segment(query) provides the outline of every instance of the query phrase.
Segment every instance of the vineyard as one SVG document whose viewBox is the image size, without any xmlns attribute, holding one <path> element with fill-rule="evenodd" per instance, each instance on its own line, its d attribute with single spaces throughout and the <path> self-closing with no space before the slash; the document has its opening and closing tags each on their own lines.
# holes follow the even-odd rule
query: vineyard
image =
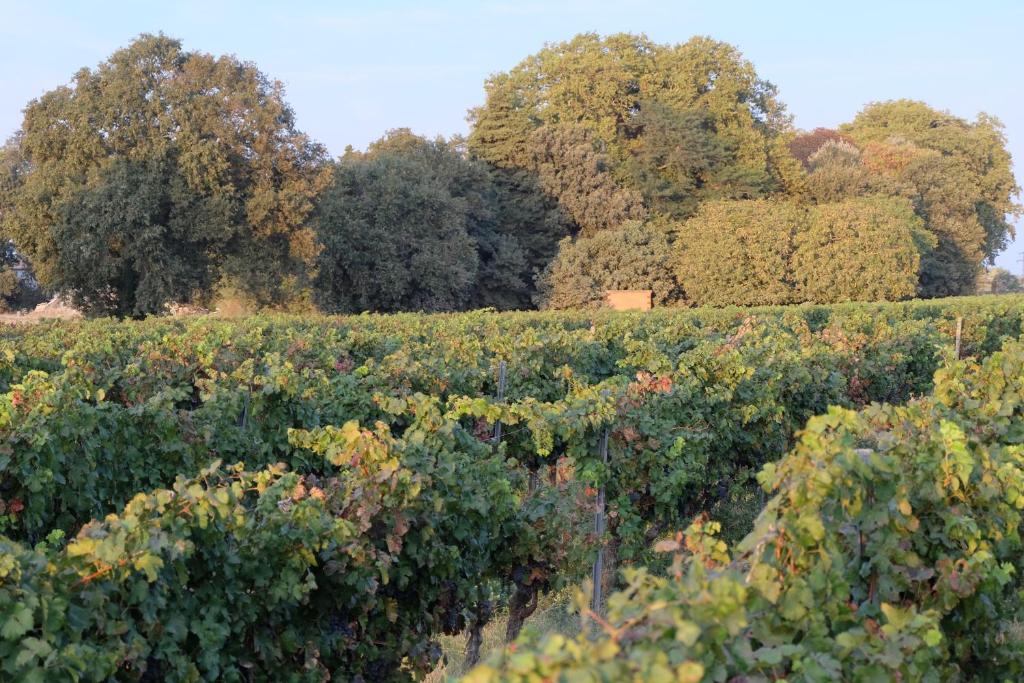
<svg viewBox="0 0 1024 683">
<path fill-rule="evenodd" d="M 438 667 L 442 634 L 466 633 L 473 681 L 1014 680 L 1024 673 L 1024 639 L 1019 638 L 1024 494 L 1024 298 L 982 297 L 903 303 L 615 313 L 493 313 L 332 317 L 278 316 L 63 322 L 0 329 L 0 680 L 201 680 L 416 680 Z M 480 630 L 501 613 L 513 641 L 551 589 L 582 586 L 578 603 L 585 629 L 577 636 L 527 637 L 492 657 L 480 652 Z"/>
</svg>

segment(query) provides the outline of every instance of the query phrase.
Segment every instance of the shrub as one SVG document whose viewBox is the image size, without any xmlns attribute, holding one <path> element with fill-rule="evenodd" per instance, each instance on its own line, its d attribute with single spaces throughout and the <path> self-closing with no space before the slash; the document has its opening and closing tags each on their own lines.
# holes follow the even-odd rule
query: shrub
<svg viewBox="0 0 1024 683">
<path fill-rule="evenodd" d="M 923 230 L 923 222 L 915 216 L 912 205 L 905 200 L 880 197 L 866 197 L 811 207 L 805 228 L 796 233 L 792 268 L 797 297 L 805 302 L 826 303 L 857 300 L 894 300 L 912 298 L 917 290 L 922 250 L 934 244 L 934 238 Z"/>
<path fill-rule="evenodd" d="M 793 250 L 793 237 L 805 220 L 805 211 L 795 204 L 765 200 L 707 202 L 701 207 L 696 216 L 684 223 L 678 237 L 675 271 L 687 298 L 697 304 L 710 306 L 783 304 L 793 302 L 795 294 L 789 273 L 789 263 Z"/>
<path fill-rule="evenodd" d="M 679 302 L 683 297 L 671 268 L 671 245 L 667 234 L 648 224 L 632 221 L 615 230 L 601 231 L 590 237 L 563 240 L 556 257 L 539 278 L 539 304 L 544 308 L 560 309 L 569 308 L 593 308 L 603 305 L 606 291 L 617 289 L 652 289 L 655 305 L 666 305 Z"/>
</svg>

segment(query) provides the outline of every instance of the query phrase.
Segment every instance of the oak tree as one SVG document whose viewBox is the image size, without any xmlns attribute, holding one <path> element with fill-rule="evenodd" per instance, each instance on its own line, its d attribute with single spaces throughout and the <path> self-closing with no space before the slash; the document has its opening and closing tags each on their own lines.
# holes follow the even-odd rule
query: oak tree
<svg viewBox="0 0 1024 683">
<path fill-rule="evenodd" d="M 306 273 L 316 254 L 315 238 L 305 224 L 316 194 L 327 180 L 324 151 L 296 128 L 294 114 L 285 101 L 282 85 L 236 57 L 185 51 L 179 41 L 160 35 L 143 35 L 93 69 L 80 69 L 69 85 L 56 88 L 26 105 L 20 144 L 27 168 L 3 221 L 19 250 L 30 258 L 43 285 L 66 292 L 93 313 L 139 316 L 159 312 L 170 301 L 206 301 L 216 282 L 230 281 L 264 304 L 287 300 L 305 287 Z"/>
</svg>

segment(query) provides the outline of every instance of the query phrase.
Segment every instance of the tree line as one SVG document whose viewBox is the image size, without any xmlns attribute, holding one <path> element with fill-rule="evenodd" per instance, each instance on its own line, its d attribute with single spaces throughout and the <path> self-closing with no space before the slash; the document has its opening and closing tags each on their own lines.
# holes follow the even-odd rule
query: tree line
<svg viewBox="0 0 1024 683">
<path fill-rule="evenodd" d="M 9 305 L 25 294 L 8 274 L 15 258 L 28 262 L 44 290 L 63 293 L 88 314 L 142 317 L 163 312 L 170 302 L 204 305 L 230 294 L 259 307 L 316 308 L 330 312 L 598 306 L 607 288 L 652 289 L 659 305 L 747 305 L 944 296 L 974 292 L 977 277 L 1013 237 L 1011 218 L 1022 210 L 1001 123 L 984 113 L 971 122 L 910 99 L 873 103 L 836 130 L 797 131 L 774 87 L 731 45 L 700 36 L 678 45 L 660 45 L 642 36 L 585 34 L 545 48 L 485 82 L 486 101 L 471 111 L 469 137 L 426 139 L 404 129 L 390 131 L 363 151 L 348 149 L 336 160 L 298 128 L 281 86 L 248 61 L 190 51 L 163 35 L 146 35 L 25 106 L 23 126 L 0 151 L 0 237 L 7 246 L 0 261 L 0 298 Z"/>
</svg>

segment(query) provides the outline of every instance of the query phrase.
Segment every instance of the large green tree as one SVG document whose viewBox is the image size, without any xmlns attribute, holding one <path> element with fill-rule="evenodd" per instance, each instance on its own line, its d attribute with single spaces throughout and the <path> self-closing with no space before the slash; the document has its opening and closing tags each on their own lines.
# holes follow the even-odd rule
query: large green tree
<svg viewBox="0 0 1024 683">
<path fill-rule="evenodd" d="M 334 311 L 379 310 L 449 310 L 486 307 L 504 309 L 530 307 L 535 277 L 554 256 L 558 242 L 572 228 L 556 201 L 541 190 L 537 175 L 512 169 L 500 169 L 470 157 L 461 138 L 428 140 L 405 129 L 393 130 L 361 152 L 350 150 L 336 164 L 334 182 L 322 196 L 316 229 L 325 250 L 320 254 L 317 298 L 323 308 Z"/>
<path fill-rule="evenodd" d="M 801 174 L 800 163 L 787 151 L 789 120 L 773 86 L 759 77 L 753 67 L 733 46 L 700 36 L 679 45 L 659 45 L 642 36 L 619 34 L 603 38 L 595 34 L 582 34 L 566 42 L 549 45 L 507 72 L 495 75 L 486 82 L 487 102 L 471 112 L 472 130 L 469 140 L 472 153 L 500 167 L 537 171 L 539 164 L 534 143 L 538 129 L 558 128 L 555 139 L 589 139 L 600 151 L 612 178 L 627 189 L 639 190 L 649 208 L 674 216 L 691 215 L 699 201 L 706 198 L 750 197 L 797 186 Z M 549 155 L 540 161 L 560 163 Z M 568 163 L 563 173 L 580 166 Z M 613 220 L 597 221 L 608 226 Z"/>
<path fill-rule="evenodd" d="M 73 303 L 87 314 L 129 316 L 161 312 L 167 302 L 202 301 L 213 290 L 219 275 L 218 264 L 232 237 L 232 203 L 222 196 L 201 196 L 191 191 L 172 157 L 161 159 L 150 158 L 137 162 L 120 159 L 104 167 L 97 182 L 73 194 L 59 207 L 57 219 L 49 231 L 58 247 L 55 270 L 50 283 L 55 289 L 70 292 Z"/>
<path fill-rule="evenodd" d="M 1001 124 L 996 118 L 981 113 L 973 123 L 921 103 L 905 99 L 867 105 L 852 122 L 841 127 L 841 131 L 863 148 L 863 162 L 872 173 L 872 193 L 881 191 L 908 197 L 937 240 L 937 247 L 923 263 L 921 291 L 926 297 L 969 293 L 983 264 L 989 262 L 1008 245 L 1014 231 L 1008 217 L 1020 214 L 1021 208 L 1014 199 L 1020 190 L 1012 173 L 1012 166 Z"/>
<path fill-rule="evenodd" d="M 641 194 L 636 190 L 622 187 L 613 177 L 607 155 L 601 148 L 604 144 L 597 140 L 588 129 L 576 126 L 549 125 L 537 129 L 529 138 L 529 146 L 540 187 L 557 201 L 578 227 L 582 236 L 590 236 L 601 230 L 617 227 L 626 220 L 643 218 L 646 212 Z"/>
<path fill-rule="evenodd" d="M 504 196 L 508 190 L 496 180 L 494 169 L 486 163 L 469 158 L 463 138 L 429 140 L 414 134 L 408 129 L 396 129 L 371 144 L 364 155 L 349 153 L 348 160 L 367 160 L 389 155 L 404 159 L 425 178 L 429 178 L 446 189 L 453 199 L 461 201 L 464 208 L 463 222 L 466 231 L 476 246 L 478 265 L 474 282 L 459 308 L 494 307 L 500 309 L 518 308 L 528 305 L 532 287 L 531 255 L 528 241 L 524 241 L 522 227 L 512 223 L 515 213 L 506 209 L 510 199 Z M 516 200 L 529 202 L 529 198 L 516 196 Z M 410 208 L 410 218 L 415 219 L 414 209 Z"/>
<path fill-rule="evenodd" d="M 813 204 L 773 200 L 720 201 L 704 203 L 697 215 L 682 224 L 678 232 L 674 269 L 688 299 L 700 305 L 771 305 L 801 302 L 828 303 L 863 300 L 894 300 L 910 298 L 918 292 L 920 269 L 937 243 L 907 199 L 874 195 L 832 202 Z"/>
<path fill-rule="evenodd" d="M 249 62 L 183 50 L 180 42 L 161 35 L 143 35 L 94 69 L 81 69 L 70 84 L 51 91 L 27 105 L 19 145 L 27 166 L 3 222 L 20 251 L 29 257 L 43 285 L 68 292 L 91 312 L 135 316 L 159 312 L 170 301 L 206 301 L 216 281 L 229 281 L 263 303 L 282 301 L 298 293 L 317 251 L 313 232 L 304 226 L 316 195 L 327 179 L 324 150 L 296 129 L 293 112 L 284 100 L 282 85 L 269 79 Z"/>
<path fill-rule="evenodd" d="M 317 229 L 324 250 L 320 253 L 316 294 L 320 307 L 332 312 L 423 310 L 427 311 L 455 310 L 465 308 L 480 265 L 476 242 L 471 233 L 473 224 L 488 220 L 486 198 L 486 176 L 468 179 L 475 169 L 460 166 L 466 161 L 443 141 L 428 141 L 411 135 L 408 131 L 394 131 L 363 153 L 348 151 L 334 167 L 334 182 L 323 194 L 318 212 Z"/>
</svg>

